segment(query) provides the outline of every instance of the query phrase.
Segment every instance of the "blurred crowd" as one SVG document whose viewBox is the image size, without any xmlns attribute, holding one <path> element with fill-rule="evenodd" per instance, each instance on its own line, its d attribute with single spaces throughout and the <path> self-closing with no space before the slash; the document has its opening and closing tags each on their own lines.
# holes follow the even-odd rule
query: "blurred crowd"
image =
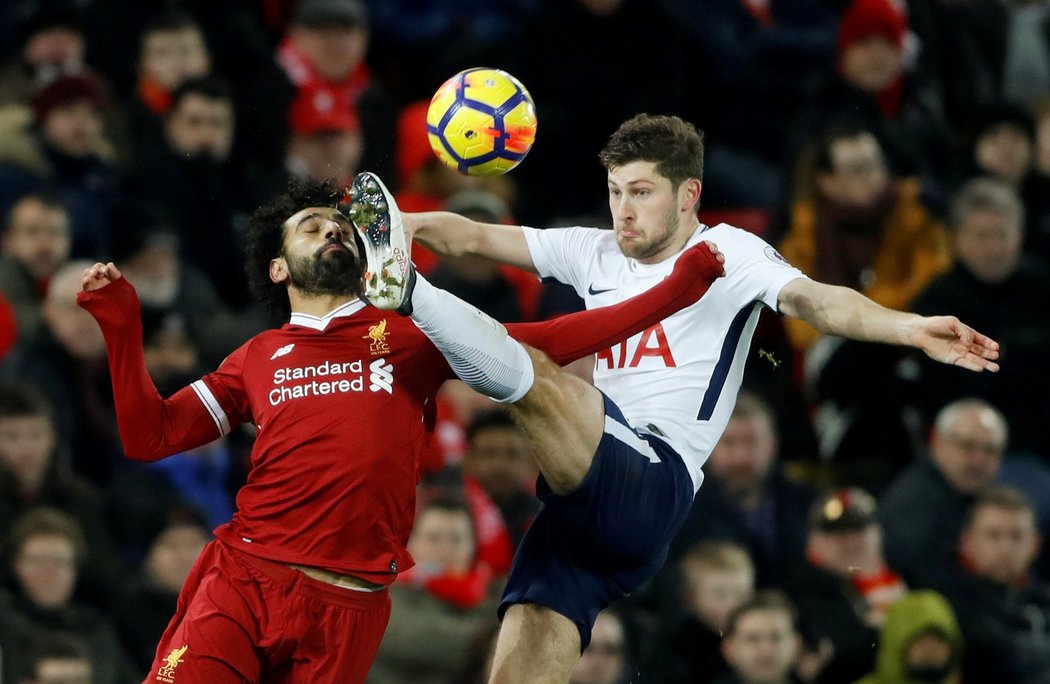
<svg viewBox="0 0 1050 684">
<path fill-rule="evenodd" d="M 406 211 L 449 210 L 481 220 L 538 226 L 609 225 L 605 183 L 596 153 L 618 124 L 638 112 L 682 115 L 706 131 L 702 222 L 729 223 L 763 236 L 789 261 L 820 281 L 854 287 L 883 305 L 928 314 L 953 314 L 1002 344 L 1000 374 L 970 374 L 895 348 L 846 342 L 764 312 L 734 415 L 704 470 L 706 478 L 662 572 L 635 595 L 600 615 L 573 684 L 991 682 L 1050 683 L 1050 557 L 1040 539 L 1050 521 L 1050 246 L 1050 4 L 1042 0 L 428 0 L 8 0 L 0 5 L 0 647 L 3 681 L 45 684 L 141 682 L 190 566 L 216 526 L 229 519 L 246 474 L 253 435 L 243 430 L 197 450 L 147 464 L 125 461 L 117 432 L 103 340 L 95 322 L 74 303 L 86 265 L 113 260 L 142 299 L 147 367 L 163 395 L 200 377 L 249 336 L 276 323 L 247 293 L 241 242 L 247 214 L 295 176 L 350 181 L 361 169 L 378 172 Z M 524 438 L 505 412 L 459 383 L 447 383 L 421 473 L 418 513 L 409 548 L 418 564 L 394 583 L 392 619 L 369 681 L 378 684 L 483 683 L 496 631 L 495 605 L 516 546 L 539 506 Z M 440 165 L 424 134 L 428 97 L 451 74 L 472 66 L 502 67 L 522 79 L 536 101 L 540 130 L 529 158 L 507 176 L 470 179 Z M 517 270 L 470 258 L 439 258 L 418 248 L 412 257 L 430 280 L 505 322 L 545 319 L 581 307 L 574 294 Z"/>
</svg>

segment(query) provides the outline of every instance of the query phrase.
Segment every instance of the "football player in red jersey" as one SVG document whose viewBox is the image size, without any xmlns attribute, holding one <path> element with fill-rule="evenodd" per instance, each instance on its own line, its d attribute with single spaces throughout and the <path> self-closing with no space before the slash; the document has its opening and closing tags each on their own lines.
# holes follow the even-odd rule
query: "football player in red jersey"
<svg viewBox="0 0 1050 684">
<path fill-rule="evenodd" d="M 418 455 L 424 439 L 425 418 L 440 385 L 454 373 L 440 352 L 409 319 L 369 306 L 358 296 L 363 277 L 384 276 L 338 206 L 344 195 L 331 183 L 297 185 L 251 215 L 247 240 L 248 273 L 253 292 L 289 317 L 285 326 L 260 333 L 230 354 L 216 370 L 165 399 L 159 395 L 144 366 L 138 295 L 114 265 L 97 263 L 85 272 L 78 302 L 96 318 L 105 336 L 122 441 L 129 459 L 152 461 L 208 442 L 247 422 L 257 429 L 247 482 L 238 493 L 234 519 L 218 528 L 187 579 L 174 616 L 161 640 L 147 683 L 230 682 L 363 682 L 390 615 L 387 585 L 413 562 L 405 549 L 413 518 Z M 565 364 L 639 331 L 700 297 L 722 270 L 717 252 L 701 244 L 664 283 L 639 298 L 606 310 L 576 314 L 545 323 L 508 325 L 510 333 Z M 499 376 L 507 370 L 497 363 L 478 373 Z M 449 296 L 448 306 L 473 313 L 473 308 Z M 492 328 L 507 338 L 502 325 Z"/>
</svg>

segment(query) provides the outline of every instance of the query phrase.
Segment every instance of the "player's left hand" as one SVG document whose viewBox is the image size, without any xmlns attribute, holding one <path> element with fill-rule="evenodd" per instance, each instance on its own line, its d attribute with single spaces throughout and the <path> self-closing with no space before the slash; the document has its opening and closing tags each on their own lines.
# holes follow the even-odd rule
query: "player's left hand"
<svg viewBox="0 0 1050 684">
<path fill-rule="evenodd" d="M 995 362 L 999 357 L 999 343 L 964 324 L 955 316 L 933 316 L 921 318 L 915 334 L 915 345 L 933 359 L 946 364 L 957 366 L 978 372 L 984 371 L 997 372 L 1000 366 Z"/>
</svg>

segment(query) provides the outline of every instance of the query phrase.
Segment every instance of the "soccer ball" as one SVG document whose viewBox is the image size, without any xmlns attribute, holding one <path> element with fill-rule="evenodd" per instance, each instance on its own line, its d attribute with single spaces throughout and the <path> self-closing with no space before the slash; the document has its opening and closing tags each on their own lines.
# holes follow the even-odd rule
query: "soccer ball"
<svg viewBox="0 0 1050 684">
<path fill-rule="evenodd" d="M 430 145 L 443 164 L 464 174 L 478 176 L 503 174 L 518 165 L 530 149 L 535 139 L 537 120 L 533 100 L 521 82 L 505 71 L 491 68 L 473 68 L 462 71 L 446 81 L 433 96 L 427 114 L 427 129 Z"/>
</svg>

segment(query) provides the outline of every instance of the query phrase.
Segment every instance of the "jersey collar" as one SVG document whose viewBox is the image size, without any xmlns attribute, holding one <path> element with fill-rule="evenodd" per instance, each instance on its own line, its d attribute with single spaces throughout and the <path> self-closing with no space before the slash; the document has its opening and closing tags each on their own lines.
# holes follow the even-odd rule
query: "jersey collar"
<svg viewBox="0 0 1050 684">
<path fill-rule="evenodd" d="M 367 305 L 359 299 L 355 299 L 340 306 L 322 317 L 313 316 L 309 314 L 293 312 L 288 324 L 311 328 L 320 331 L 324 331 L 329 323 L 334 319 L 353 315 L 364 308 Z"/>
</svg>

